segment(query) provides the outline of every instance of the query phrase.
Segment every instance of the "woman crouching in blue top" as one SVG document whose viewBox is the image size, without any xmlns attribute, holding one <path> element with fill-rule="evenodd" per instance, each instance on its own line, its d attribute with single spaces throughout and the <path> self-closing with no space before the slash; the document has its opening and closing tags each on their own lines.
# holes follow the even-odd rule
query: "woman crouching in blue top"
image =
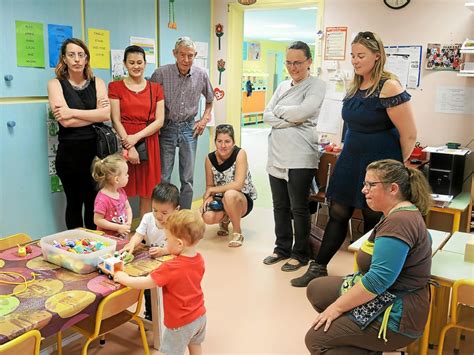
<svg viewBox="0 0 474 355">
<path fill-rule="evenodd" d="M 368 205 L 372 210 L 382 212 L 383 216 L 357 254 L 358 273 L 344 277 L 323 277 L 315 279 L 307 286 L 307 297 L 317 312 L 314 323 L 306 335 L 306 345 L 312 354 L 371 354 L 392 351 L 408 345 L 423 333 L 429 310 L 429 285 L 431 262 L 431 240 L 422 216 L 428 213 L 431 203 L 430 188 L 425 178 L 420 171 L 406 167 L 400 162 L 388 159 L 374 162 L 368 165 L 362 189 Z"/>
</svg>

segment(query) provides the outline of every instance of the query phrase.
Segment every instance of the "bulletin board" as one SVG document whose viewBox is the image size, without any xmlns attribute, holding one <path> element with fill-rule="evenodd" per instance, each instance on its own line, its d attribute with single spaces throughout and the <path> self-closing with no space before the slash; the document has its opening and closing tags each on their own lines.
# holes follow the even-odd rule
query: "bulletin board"
<svg viewBox="0 0 474 355">
<path fill-rule="evenodd" d="M 82 34 L 81 25 L 81 12 L 80 1 L 76 0 L 53 0 L 33 1 L 1 0 L 0 23 L 0 31 L 2 39 L 0 42 L 0 66 L 2 69 L 2 80 L 0 80 L 0 97 L 47 96 L 47 81 L 54 77 L 54 68 L 49 68 L 48 39 L 48 24 L 68 25 L 73 27 L 73 36 L 81 38 Z M 15 20 L 22 21 L 43 23 L 44 57 L 45 68 L 17 67 L 16 48 L 16 31 Z M 3 78 L 4 75 L 11 75 L 14 79 L 6 82 Z M 54 11 L 50 10 L 54 7 Z M 37 83 L 45 83 L 40 85 Z"/>
<path fill-rule="evenodd" d="M 390 63 L 384 67 L 400 77 L 402 74 L 406 79 L 406 88 L 415 89 L 420 85 L 422 54 L 422 45 L 405 45 L 401 46 L 384 46 L 387 56 L 392 56 L 392 59 L 397 58 L 392 63 L 396 64 L 392 68 Z M 406 58 L 407 62 L 407 65 L 403 64 Z"/>
</svg>

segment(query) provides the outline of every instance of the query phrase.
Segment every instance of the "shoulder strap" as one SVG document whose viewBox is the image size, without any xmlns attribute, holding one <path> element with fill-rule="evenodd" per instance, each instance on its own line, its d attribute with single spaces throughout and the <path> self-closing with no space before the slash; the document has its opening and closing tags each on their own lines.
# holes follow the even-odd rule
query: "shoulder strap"
<svg viewBox="0 0 474 355">
<path fill-rule="evenodd" d="M 149 85 L 150 103 L 150 107 L 149 114 L 147 119 L 146 126 L 150 125 L 149 124 L 150 119 L 153 106 L 153 99 L 152 90 L 152 86 L 150 81 L 147 81 L 147 85 Z"/>
</svg>

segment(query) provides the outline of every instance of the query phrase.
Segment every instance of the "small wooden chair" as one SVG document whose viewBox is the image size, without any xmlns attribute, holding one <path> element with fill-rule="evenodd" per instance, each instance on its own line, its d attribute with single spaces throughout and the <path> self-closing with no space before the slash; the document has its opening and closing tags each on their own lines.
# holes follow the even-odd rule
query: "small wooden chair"
<svg viewBox="0 0 474 355">
<path fill-rule="evenodd" d="M 143 321 L 138 315 L 140 311 L 143 297 L 144 291 L 125 287 L 105 297 L 99 304 L 96 314 L 85 319 L 72 326 L 72 329 L 76 330 L 87 338 L 82 350 L 82 355 L 87 354 L 89 344 L 97 338 L 101 338 L 101 344 L 105 343 L 104 337 L 108 333 L 133 319 L 138 324 L 144 349 L 146 355 L 150 354 L 145 332 Z M 61 354 L 61 332 L 59 332 L 57 338 L 58 353 Z M 126 309 L 132 306 L 136 303 L 136 308 L 133 313 Z"/>
<path fill-rule="evenodd" d="M 32 241 L 32 238 L 28 235 L 24 233 L 19 233 L 12 235 L 2 238 L 0 238 L 0 251 L 2 251 L 13 247 L 17 245 L 18 244 L 24 244 Z"/>
<path fill-rule="evenodd" d="M 459 353 L 460 343 L 460 330 L 474 331 L 474 280 L 466 279 L 462 279 L 455 282 L 452 289 L 452 293 L 450 309 L 451 318 L 449 323 L 442 328 L 440 335 L 438 349 L 438 355 L 442 355 L 443 351 L 444 341 L 447 331 L 452 328 L 458 328 L 459 330 L 456 334 L 456 343 L 455 348 Z"/>
<path fill-rule="evenodd" d="M 319 191 L 315 194 L 311 194 L 309 197 L 310 202 L 312 201 L 317 202 L 317 207 L 316 211 L 315 224 L 317 225 L 319 214 L 319 210 L 322 205 L 328 207 L 328 201 L 326 197 L 326 191 L 329 184 L 330 178 L 332 174 L 332 169 L 336 163 L 337 157 L 335 154 L 323 153 L 320 158 L 319 165 L 315 176 Z"/>
<path fill-rule="evenodd" d="M 330 181 L 333 171 L 335 165 L 338 157 L 336 154 L 324 152 L 320 157 L 319 165 L 315 175 L 316 180 L 318 187 L 318 193 L 314 193 L 310 194 L 309 199 L 310 202 L 317 202 L 317 206 L 316 210 L 314 223 L 317 225 L 319 216 L 319 211 L 321 206 L 325 206 L 329 208 L 329 204 L 326 195 L 326 191 Z M 348 221 L 348 229 L 350 237 L 351 242 L 353 241 L 352 218 Z M 355 210 L 354 215 L 360 216 L 361 212 L 359 210 Z M 362 219 L 361 216 L 359 218 Z"/>
<path fill-rule="evenodd" d="M 40 351 L 41 334 L 38 330 L 34 329 L 23 334 L 18 337 L 11 340 L 6 343 L 0 345 L 0 354 L 5 355 L 19 355 L 17 354 L 25 355 L 39 355 Z"/>
</svg>

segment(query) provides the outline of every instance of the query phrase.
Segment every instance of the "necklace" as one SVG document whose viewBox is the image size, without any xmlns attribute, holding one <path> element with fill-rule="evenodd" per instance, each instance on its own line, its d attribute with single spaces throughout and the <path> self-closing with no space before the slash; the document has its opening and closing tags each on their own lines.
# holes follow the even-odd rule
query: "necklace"
<svg viewBox="0 0 474 355">
<path fill-rule="evenodd" d="M 70 81 L 69 82 L 71 85 L 73 89 L 78 90 L 82 90 L 84 89 L 89 85 L 90 81 L 91 80 L 87 80 L 82 83 L 83 84 L 77 85 L 75 84 Z"/>
</svg>

